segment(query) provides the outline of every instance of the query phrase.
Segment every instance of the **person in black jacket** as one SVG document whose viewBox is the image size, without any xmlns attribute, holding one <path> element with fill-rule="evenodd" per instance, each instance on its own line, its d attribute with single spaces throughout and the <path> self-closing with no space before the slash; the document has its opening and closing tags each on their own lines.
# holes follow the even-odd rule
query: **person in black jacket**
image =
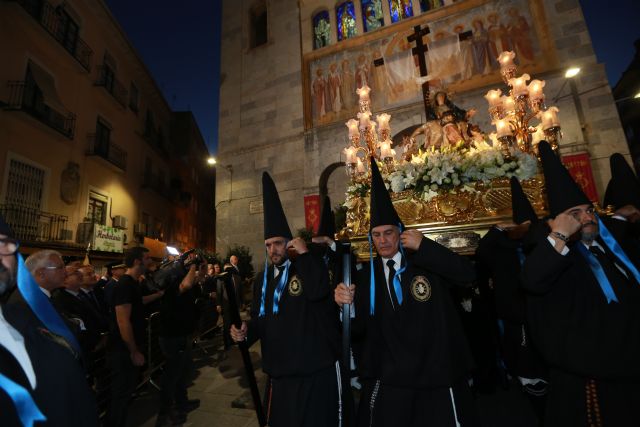
<svg viewBox="0 0 640 427">
<path fill-rule="evenodd" d="M 629 243 L 628 234 L 610 231 L 597 216 L 591 203 L 547 144 L 543 140 L 539 145 L 551 218 L 549 225 L 551 232 L 543 237 L 527 257 L 523 267 L 523 285 L 528 292 L 527 301 L 528 318 L 534 343 L 550 367 L 550 388 L 547 403 L 545 427 L 598 425 L 622 427 L 637 426 L 640 415 L 640 275 L 640 255 L 636 247 Z"/>
<path fill-rule="evenodd" d="M 475 278 L 475 271 L 470 261 L 426 238 L 417 230 L 402 231 L 403 226 L 394 208 L 374 158 L 371 162 L 372 180 L 371 191 L 370 232 L 378 257 L 360 271 L 357 277 L 358 289 L 355 293 L 355 316 L 352 333 L 354 338 L 363 337 L 363 349 L 356 361 L 360 376 L 364 383 L 358 414 L 358 426 L 384 427 L 389 426 L 477 426 L 473 399 L 467 380 L 474 363 L 460 321 L 450 294 L 451 286 L 468 286 Z M 335 290 L 335 300 L 339 305 L 352 303 L 354 288 L 348 289 L 342 282 Z"/>
<path fill-rule="evenodd" d="M 544 402 L 547 389 L 547 369 L 530 339 L 526 319 L 526 297 L 520 278 L 521 267 L 524 262 L 526 254 L 531 250 L 525 237 L 532 226 L 531 234 L 541 225 L 535 212 L 516 177 L 511 177 L 511 187 L 513 223 L 498 224 L 490 229 L 480 241 L 476 253 L 478 264 L 488 269 L 493 282 L 496 311 L 501 327 L 500 351 L 508 372 L 518 380 L 534 408 L 541 423 L 544 415 Z"/>
<path fill-rule="evenodd" d="M 18 273 L 18 261 L 16 255 L 19 244 L 12 236 L 12 231 L 0 215 L 0 414 L 2 426 L 9 427 L 23 426 L 30 420 L 38 421 L 37 426 L 98 426 L 97 406 L 93 394 L 86 383 L 83 369 L 75 357 L 76 353 L 63 338 L 55 333 L 35 315 L 29 305 L 7 305 L 6 300 L 10 293 L 17 292 L 16 285 L 20 280 L 27 280 L 22 274 L 29 274 L 25 267 Z M 32 283 L 35 292 L 39 292 L 36 285 Z"/>
<path fill-rule="evenodd" d="M 257 339 L 261 340 L 263 369 L 271 378 L 270 391 L 268 395 L 267 415 L 269 425 L 280 427 L 320 427 L 337 426 L 341 407 L 339 396 L 338 338 L 325 327 L 330 321 L 337 322 L 329 304 L 331 291 L 329 287 L 327 271 L 321 259 L 312 255 L 301 238 L 293 239 L 274 184 L 269 175 L 265 172 L 262 177 L 263 191 L 265 245 L 271 265 L 258 275 L 254 285 L 254 294 L 250 323 L 243 322 L 240 329 L 231 326 L 231 336 L 236 342 L 248 338 L 249 344 Z M 296 254 L 293 259 L 288 256 L 288 250 Z"/>
</svg>

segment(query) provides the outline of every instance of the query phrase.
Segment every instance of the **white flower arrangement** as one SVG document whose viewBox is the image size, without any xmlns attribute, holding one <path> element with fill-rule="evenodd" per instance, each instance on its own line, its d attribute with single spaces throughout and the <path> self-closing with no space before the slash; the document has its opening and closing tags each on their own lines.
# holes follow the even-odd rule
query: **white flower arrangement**
<svg viewBox="0 0 640 427">
<path fill-rule="evenodd" d="M 469 148 L 460 146 L 443 148 L 439 150 L 432 148 L 412 156 L 411 160 L 398 162 L 393 171 L 383 176 L 387 188 L 393 193 L 398 193 L 409 190 L 413 190 L 417 196 L 426 201 L 430 200 L 444 192 L 475 192 L 474 183 L 479 182 L 486 183 L 497 178 L 509 178 L 514 175 L 520 180 L 525 180 L 534 177 L 538 171 L 538 163 L 535 156 L 518 150 L 512 150 L 510 159 L 505 159 L 502 152 L 499 148 L 486 144 L 478 144 L 473 148 Z M 348 187 L 345 205 L 348 209 L 354 206 L 356 198 L 365 197 L 369 190 L 369 184 L 355 183 Z"/>
</svg>

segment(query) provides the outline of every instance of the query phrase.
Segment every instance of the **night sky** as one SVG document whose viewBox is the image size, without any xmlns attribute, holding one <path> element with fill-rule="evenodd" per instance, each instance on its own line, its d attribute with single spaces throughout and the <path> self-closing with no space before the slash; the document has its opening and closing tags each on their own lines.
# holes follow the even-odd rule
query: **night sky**
<svg viewBox="0 0 640 427">
<path fill-rule="evenodd" d="M 230 0 L 186 0 L 179 2 L 164 0 L 105 0 L 150 70 L 173 110 L 192 110 L 212 155 L 217 151 L 218 103 L 220 58 L 219 54 L 221 2 Z M 606 2 L 595 0 L 580 0 L 599 63 L 605 63 L 610 85 L 614 86 L 636 53 L 632 42 L 640 38 L 640 0 L 613 0 Z"/>
</svg>

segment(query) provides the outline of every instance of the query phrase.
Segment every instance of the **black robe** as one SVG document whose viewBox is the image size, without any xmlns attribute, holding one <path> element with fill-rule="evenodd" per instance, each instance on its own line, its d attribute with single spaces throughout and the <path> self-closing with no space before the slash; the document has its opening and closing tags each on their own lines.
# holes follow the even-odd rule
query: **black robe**
<svg viewBox="0 0 640 427">
<path fill-rule="evenodd" d="M 375 315 L 370 315 L 370 272 L 368 263 L 358 274 L 353 327 L 354 339 L 362 338 L 362 350 L 356 361 L 361 378 L 368 380 L 360 405 L 358 425 L 370 425 L 371 417 L 374 426 L 383 426 L 395 416 L 401 425 L 447 425 L 454 420 L 449 388 L 454 388 L 458 416 L 463 425 L 472 425 L 472 405 L 465 376 L 473 369 L 473 361 L 460 320 L 450 294 L 451 285 L 468 286 L 475 278 L 475 272 L 471 262 L 425 237 L 417 252 L 406 256 L 406 270 L 401 274 L 402 304 L 394 311 L 388 292 L 382 264 L 379 258 L 374 261 L 375 277 Z M 414 296 L 419 283 L 428 284 L 418 296 Z M 428 402 L 407 397 L 407 393 L 415 397 L 421 394 Z M 374 392 L 373 381 L 380 380 L 378 393 Z M 429 412 L 420 412 L 418 408 L 428 404 Z M 376 399 L 372 416 L 369 408 L 372 400 Z M 411 408 L 399 407 L 407 403 Z M 425 289 L 429 295 L 425 298 Z M 402 419 L 396 417 L 402 413 Z"/>
<path fill-rule="evenodd" d="M 334 290 L 329 287 L 327 270 L 321 258 L 306 252 L 293 260 L 289 270 L 288 281 L 281 295 L 278 314 L 273 314 L 273 296 L 276 285 L 272 265 L 267 270 L 267 285 L 265 299 L 265 316 L 259 317 L 264 271 L 256 276 L 250 322 L 248 326 L 248 340 L 250 344 L 257 339 L 261 340 L 263 370 L 271 377 L 270 425 L 279 426 L 320 426 L 338 425 L 338 390 L 336 365 L 339 355 L 338 318 L 335 313 L 335 304 L 331 304 Z"/>
<path fill-rule="evenodd" d="M 492 278 L 495 298 L 496 314 L 502 320 L 504 328 L 501 344 L 501 352 L 508 369 L 512 375 L 527 378 L 540 378 L 545 379 L 547 375 L 546 368 L 528 336 L 526 321 L 526 305 L 525 292 L 521 285 L 520 275 L 521 271 L 521 261 L 518 249 L 524 254 L 521 240 L 515 241 L 509 238 L 505 232 L 492 227 L 480 241 L 476 253 L 477 261 L 488 267 Z"/>
<path fill-rule="evenodd" d="M 11 353 L 0 346 L 0 372 L 29 391 L 39 409 L 47 418 L 47 423 L 37 423 L 38 426 L 50 426 L 89 427 L 98 425 L 98 416 L 95 398 L 85 379 L 84 372 L 68 345 L 60 338 L 55 336 L 48 331 L 27 307 L 16 305 L 3 305 L 2 309 L 5 318 L 23 337 L 36 377 L 36 388 L 32 389 L 26 375 Z M 4 393 L 0 392 L 0 424 L 5 427 L 22 426 L 12 402 Z"/>
<path fill-rule="evenodd" d="M 605 426 L 625 426 L 636 425 L 640 412 L 640 314 L 640 286 L 634 279 L 628 280 L 618 273 L 607 274 L 619 302 L 608 303 L 595 276 L 577 247 L 581 242 L 569 243 L 569 253 L 563 256 L 543 236 L 540 242 L 527 257 L 523 267 L 523 285 L 529 293 L 527 297 L 527 312 L 533 340 L 551 369 L 550 375 L 551 385 L 548 398 L 546 421 L 547 426 L 584 426 L 587 421 L 587 400 L 585 388 L 590 380 L 595 381 L 602 420 Z M 615 231 L 617 240 L 635 265 L 640 266 L 640 254 L 630 242 L 623 229 Z"/>
</svg>

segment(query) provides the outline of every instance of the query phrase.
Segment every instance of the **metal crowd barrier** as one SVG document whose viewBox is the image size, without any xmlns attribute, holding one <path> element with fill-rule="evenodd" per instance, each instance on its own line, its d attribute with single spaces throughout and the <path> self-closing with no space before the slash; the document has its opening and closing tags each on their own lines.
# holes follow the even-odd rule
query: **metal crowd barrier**
<svg viewBox="0 0 640 427">
<path fill-rule="evenodd" d="M 95 393 L 100 416 L 104 415 L 109 405 L 111 382 L 112 374 L 107 363 L 107 346 L 101 346 L 91 353 L 87 378 Z M 153 380 L 154 373 L 162 369 L 165 360 L 159 345 L 160 312 L 153 312 L 146 321 L 146 335 L 147 340 L 144 350 L 146 362 L 138 387 L 139 388 L 148 383 L 159 389 Z M 202 298 L 196 300 L 195 307 L 199 314 L 197 328 L 193 338 L 197 346 L 201 338 L 215 330 L 218 322 L 218 315 L 215 301 L 210 298 Z M 107 334 L 103 334 L 106 342 Z"/>
</svg>

